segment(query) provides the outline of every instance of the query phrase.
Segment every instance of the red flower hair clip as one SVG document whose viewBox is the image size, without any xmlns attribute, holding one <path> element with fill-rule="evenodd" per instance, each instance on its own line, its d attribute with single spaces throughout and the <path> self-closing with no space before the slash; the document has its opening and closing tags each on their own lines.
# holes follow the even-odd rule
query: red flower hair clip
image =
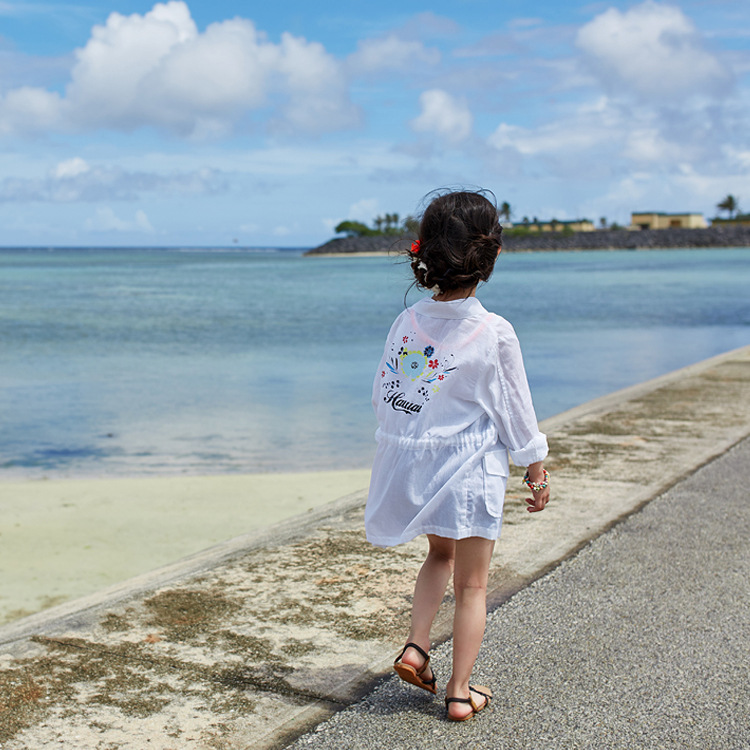
<svg viewBox="0 0 750 750">
<path fill-rule="evenodd" d="M 419 253 L 421 242 L 420 240 L 417 240 L 411 243 L 411 253 L 415 255 Z"/>
</svg>

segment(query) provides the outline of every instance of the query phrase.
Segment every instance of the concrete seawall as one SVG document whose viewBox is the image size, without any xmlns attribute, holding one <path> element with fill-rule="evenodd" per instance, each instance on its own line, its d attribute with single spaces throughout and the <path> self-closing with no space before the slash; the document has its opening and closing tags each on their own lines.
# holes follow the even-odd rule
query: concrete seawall
<svg viewBox="0 0 750 750">
<path fill-rule="evenodd" d="M 354 700 L 386 671 L 406 632 L 411 589 L 425 550 L 424 539 L 390 550 L 377 550 L 366 543 L 361 525 L 365 490 L 310 514 L 282 524 L 266 533 L 240 537 L 138 579 L 0 629 L 0 746 L 5 750 L 54 747 L 81 748 L 280 748 L 294 736 Z M 542 423 L 551 443 L 552 504 L 542 515 L 525 513 L 519 471 L 510 480 L 503 532 L 491 569 L 491 600 L 499 604 L 624 517 L 750 434 L 750 346 L 577 407 Z M 437 622 L 436 640 L 448 638 L 452 609 L 447 599 Z"/>
</svg>

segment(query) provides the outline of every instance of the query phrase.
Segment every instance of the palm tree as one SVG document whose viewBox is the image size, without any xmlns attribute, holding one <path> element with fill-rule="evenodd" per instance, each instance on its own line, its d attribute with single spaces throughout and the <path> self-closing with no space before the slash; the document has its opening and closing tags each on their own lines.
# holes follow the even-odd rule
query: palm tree
<svg viewBox="0 0 750 750">
<path fill-rule="evenodd" d="M 502 220 L 503 217 L 507 223 L 511 221 L 511 208 L 510 204 L 505 200 L 501 205 L 498 211 L 499 216 Z"/>
<path fill-rule="evenodd" d="M 415 217 L 408 215 L 404 220 L 403 224 L 404 230 L 408 233 L 418 236 L 419 232 L 419 221 Z"/>
<path fill-rule="evenodd" d="M 722 211 L 727 211 L 731 220 L 738 209 L 738 202 L 736 198 L 729 193 L 720 203 L 717 204 L 717 208 Z"/>
</svg>

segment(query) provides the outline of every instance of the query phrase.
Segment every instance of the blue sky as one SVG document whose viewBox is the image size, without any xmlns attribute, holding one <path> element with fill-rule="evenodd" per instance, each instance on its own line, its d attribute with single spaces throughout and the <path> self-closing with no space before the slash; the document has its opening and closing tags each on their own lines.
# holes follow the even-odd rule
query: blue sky
<svg viewBox="0 0 750 750">
<path fill-rule="evenodd" d="M 327 240 L 338 222 L 346 218 L 369 222 L 380 213 L 414 214 L 424 194 L 437 187 L 484 186 L 512 206 L 514 220 L 591 218 L 628 223 L 631 210 L 698 211 L 714 217 L 717 202 L 731 192 L 750 210 L 750 8 L 746 0 L 683 0 L 676 2 L 522 2 L 516 0 L 350 3 L 189 1 L 31 2 L 0 0 L 0 245 L 183 245 L 308 246 Z"/>
</svg>

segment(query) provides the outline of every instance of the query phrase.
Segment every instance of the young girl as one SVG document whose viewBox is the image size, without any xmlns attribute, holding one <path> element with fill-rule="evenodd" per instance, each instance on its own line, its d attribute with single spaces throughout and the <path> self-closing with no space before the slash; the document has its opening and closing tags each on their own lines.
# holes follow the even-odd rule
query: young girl
<svg viewBox="0 0 750 750">
<path fill-rule="evenodd" d="M 509 453 L 515 464 L 528 467 L 524 480 L 534 496 L 526 500 L 530 513 L 544 510 L 549 498 L 548 475 L 541 462 L 548 452 L 546 437 L 538 429 L 518 342 L 512 326 L 500 316 L 487 312 L 475 296 L 478 283 L 489 279 L 502 246 L 497 208 L 480 192 L 453 192 L 435 197 L 424 212 L 417 241 L 411 247 L 411 266 L 418 285 L 434 293 L 399 314 L 390 331 L 373 387 L 373 403 L 378 420 L 377 447 L 365 516 L 367 539 L 376 546 L 394 546 L 426 533 L 430 548 L 415 585 L 408 642 L 394 663 L 394 669 L 405 681 L 436 694 L 436 679 L 429 665 L 430 630 L 452 572 L 454 577 L 455 603 L 452 674 L 445 688 L 448 719 L 460 721 L 470 718 L 488 705 L 492 694 L 488 688 L 468 684 L 482 642 L 486 615 L 486 590 L 491 554 L 500 532 Z"/>
</svg>

